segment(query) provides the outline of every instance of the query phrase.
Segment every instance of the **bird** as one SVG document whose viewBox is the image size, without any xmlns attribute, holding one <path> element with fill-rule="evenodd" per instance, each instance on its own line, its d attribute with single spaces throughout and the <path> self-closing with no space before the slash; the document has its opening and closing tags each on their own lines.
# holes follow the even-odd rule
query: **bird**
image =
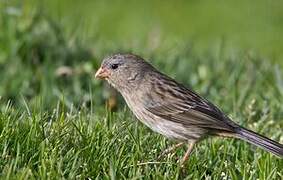
<svg viewBox="0 0 283 180">
<path fill-rule="evenodd" d="M 120 93 L 135 116 L 144 124 L 154 131 L 178 142 L 176 145 L 165 150 L 161 155 L 168 153 L 183 145 L 187 145 L 187 149 L 180 163 L 183 166 L 188 159 L 194 148 L 197 143 L 211 136 L 226 137 L 240 139 L 257 146 L 276 155 L 280 158 L 283 158 L 283 145 L 262 135 L 245 128 L 233 121 L 222 111 L 215 105 L 192 90 L 156 69 L 155 67 L 138 55 L 132 54 L 114 54 L 104 58 L 99 68 L 95 74 L 96 78 L 105 80 Z"/>
</svg>

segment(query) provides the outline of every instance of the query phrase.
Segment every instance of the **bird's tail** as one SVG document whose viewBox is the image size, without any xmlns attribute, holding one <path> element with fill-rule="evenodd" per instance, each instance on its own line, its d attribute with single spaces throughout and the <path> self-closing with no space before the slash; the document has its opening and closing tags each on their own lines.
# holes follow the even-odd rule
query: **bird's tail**
<svg viewBox="0 0 283 180">
<path fill-rule="evenodd" d="M 237 128 L 237 132 L 235 136 L 238 138 L 248 142 L 257 146 L 274 154 L 282 158 L 283 158 L 283 145 L 266 137 L 263 136 L 252 131 L 241 127 L 242 128 Z"/>
</svg>

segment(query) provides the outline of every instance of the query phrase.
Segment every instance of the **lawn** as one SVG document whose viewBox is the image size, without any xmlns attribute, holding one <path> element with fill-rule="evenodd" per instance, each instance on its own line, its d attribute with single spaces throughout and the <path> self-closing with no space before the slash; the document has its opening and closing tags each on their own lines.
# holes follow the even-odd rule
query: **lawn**
<svg viewBox="0 0 283 180">
<path fill-rule="evenodd" d="M 184 168 L 180 168 L 177 161 L 185 152 L 185 146 L 159 160 L 157 158 L 165 149 L 176 143 L 153 132 L 135 118 L 125 104 L 122 98 L 104 82 L 94 79 L 93 75 L 104 56 L 117 52 L 131 52 L 142 56 L 163 72 L 190 87 L 217 105 L 235 121 L 244 126 L 282 143 L 283 143 L 283 50 L 283 25 L 282 2 L 260 0 L 255 6 L 251 1 L 223 2 L 219 6 L 213 1 L 179 1 L 175 4 L 159 1 L 129 2 L 87 1 L 80 3 L 73 1 L 28 1 L 0 1 L 0 143 L 0 179 L 182 179 L 283 179 L 283 160 L 271 154 L 239 140 L 219 138 L 210 138 L 199 143 Z M 113 102 L 111 108 L 105 104 L 109 101 Z"/>
</svg>

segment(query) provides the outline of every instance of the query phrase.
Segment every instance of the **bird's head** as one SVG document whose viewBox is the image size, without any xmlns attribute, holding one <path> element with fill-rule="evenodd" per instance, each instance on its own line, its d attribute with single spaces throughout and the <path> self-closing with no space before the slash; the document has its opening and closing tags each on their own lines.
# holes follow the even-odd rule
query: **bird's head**
<svg viewBox="0 0 283 180">
<path fill-rule="evenodd" d="M 142 79 L 147 71 L 153 67 L 140 57 L 132 54 L 116 54 L 105 58 L 102 63 L 100 68 L 98 70 L 95 75 L 96 78 L 105 79 L 113 86 L 119 91 L 128 90 L 130 90 L 137 87 L 138 83 L 141 82 Z"/>
</svg>

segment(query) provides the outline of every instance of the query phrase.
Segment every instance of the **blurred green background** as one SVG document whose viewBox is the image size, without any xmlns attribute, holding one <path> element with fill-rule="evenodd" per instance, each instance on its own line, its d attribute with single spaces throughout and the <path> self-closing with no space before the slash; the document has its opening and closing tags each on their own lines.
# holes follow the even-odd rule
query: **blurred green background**
<svg viewBox="0 0 283 180">
<path fill-rule="evenodd" d="M 19 96 L 26 97 L 28 101 L 34 99 L 43 99 L 46 106 L 57 103 L 55 102 L 63 96 L 70 107 L 72 103 L 79 104 L 91 100 L 93 96 L 90 92 L 94 87 L 99 91 L 91 91 L 101 98 L 100 82 L 94 81 L 90 76 L 98 67 L 100 62 L 104 56 L 117 52 L 132 52 L 153 60 L 158 66 L 162 66 L 166 72 L 166 66 L 176 65 L 172 63 L 166 63 L 175 59 L 183 61 L 182 67 L 198 66 L 198 58 L 216 59 L 215 64 L 219 63 L 224 58 L 239 57 L 247 55 L 258 56 L 282 67 L 283 49 L 283 1 L 258 0 L 220 1 L 205 0 L 199 1 L 148 1 L 98 1 L 86 0 L 82 2 L 66 0 L 47 0 L 41 1 L 31 0 L 19 1 L 1 0 L 0 37 L 0 66 L 1 70 L 0 93 L 5 102 L 10 100 L 17 104 Z M 181 69 L 179 78 L 190 84 L 192 80 L 183 74 Z M 179 73 L 179 69 L 167 67 L 168 71 L 174 76 L 173 69 Z M 97 97 L 95 103 L 100 104 L 104 101 Z M 183 58 L 178 57 L 185 52 L 189 52 Z M 61 77 L 60 72 L 60 67 L 63 67 L 63 77 Z M 69 79 L 68 75 L 75 75 Z M 64 72 L 67 71 L 66 78 Z"/>
<path fill-rule="evenodd" d="M 189 173 L 185 173 L 179 166 L 176 159 L 184 154 L 184 148 L 154 164 L 149 161 L 157 161 L 157 156 L 173 142 L 153 132 L 138 122 L 124 105 L 122 98 L 104 82 L 94 79 L 93 75 L 104 57 L 116 52 L 130 52 L 142 56 L 163 72 L 190 87 L 217 105 L 235 121 L 244 126 L 282 143 L 283 113 L 283 0 L 236 0 L 232 1 L 218 0 L 162 0 L 125 1 L 95 0 L 0 0 L 0 178 L 11 179 L 84 179 L 96 177 L 100 179 L 126 179 L 130 178 L 137 179 L 185 179 L 283 179 L 283 160 L 239 141 L 218 139 L 209 139 L 199 144 L 187 165 Z M 117 112 L 106 112 L 105 103 Z"/>
<path fill-rule="evenodd" d="M 272 58 L 277 58 L 282 57 L 283 38 L 282 34 L 283 30 L 283 1 L 257 0 L 259 1 L 249 0 L 228 1 L 222 0 L 206 0 L 198 1 L 192 0 L 186 1 L 182 0 L 172 1 L 151 0 L 139 1 L 85 1 L 81 2 L 64 0 L 60 1 L 47 1 L 33 2 L 34 6 L 25 8 L 25 13 L 30 12 L 33 7 L 40 6 L 42 11 L 44 11 L 65 26 L 65 30 L 71 33 L 78 31 L 79 37 L 89 40 L 95 45 L 97 40 L 104 44 L 127 44 L 127 47 L 132 47 L 136 43 L 140 43 L 152 38 L 158 38 L 167 45 L 171 42 L 178 44 L 183 42 L 191 41 L 197 46 L 196 50 L 203 51 L 211 48 L 220 43 L 225 42 L 225 48 L 228 52 L 238 49 L 254 50 L 265 56 Z M 26 4 L 26 0 L 22 3 Z"/>
</svg>

